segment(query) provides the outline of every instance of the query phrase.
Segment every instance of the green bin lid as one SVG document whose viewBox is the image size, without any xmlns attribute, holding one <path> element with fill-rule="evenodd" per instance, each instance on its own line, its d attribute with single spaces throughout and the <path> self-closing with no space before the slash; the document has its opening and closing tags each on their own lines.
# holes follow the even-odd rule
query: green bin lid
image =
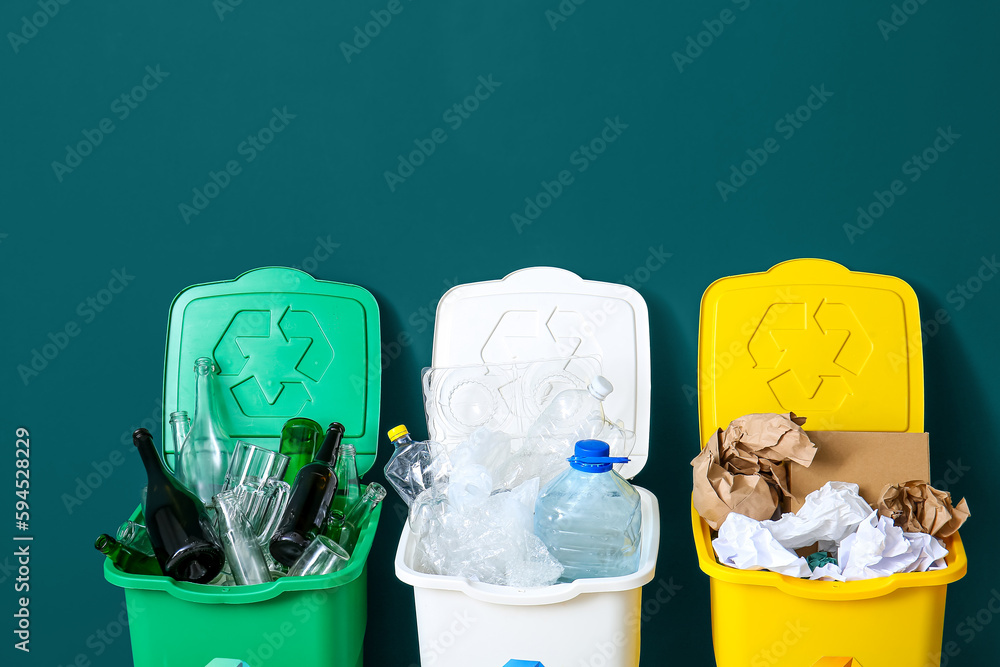
<svg viewBox="0 0 1000 667">
<path fill-rule="evenodd" d="M 198 357 L 210 356 L 216 364 L 217 410 L 230 437 L 277 450 L 282 426 L 291 417 L 309 417 L 325 427 L 335 420 L 345 425 L 344 442 L 356 446 L 359 474 L 371 469 L 377 452 L 381 376 L 379 317 L 375 299 L 367 290 L 355 285 L 317 280 L 300 270 L 273 267 L 251 270 L 232 280 L 191 286 L 177 295 L 171 306 L 167 333 L 163 403 L 163 433 L 161 441 L 164 455 L 174 452 L 169 423 L 170 412 L 186 409 L 193 419 L 195 382 L 194 363 Z"/>
</svg>

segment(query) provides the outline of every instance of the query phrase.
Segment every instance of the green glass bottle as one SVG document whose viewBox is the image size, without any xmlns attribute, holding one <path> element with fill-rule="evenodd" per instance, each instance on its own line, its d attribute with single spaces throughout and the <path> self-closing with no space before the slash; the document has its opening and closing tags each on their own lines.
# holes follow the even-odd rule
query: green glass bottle
<svg viewBox="0 0 1000 667">
<path fill-rule="evenodd" d="M 152 438 L 148 430 L 141 428 L 133 432 L 133 441 L 140 454 L 147 473 L 148 482 L 145 506 L 146 527 L 154 553 L 163 573 L 177 580 L 198 583 L 208 583 L 218 575 L 224 564 L 224 552 L 208 516 L 205 505 L 194 493 L 166 470 L 157 452 Z"/>
<path fill-rule="evenodd" d="M 386 492 L 385 488 L 379 484 L 374 482 L 369 484 L 364 494 L 345 517 L 342 527 L 337 535 L 331 536 L 348 554 L 352 555 L 362 532 L 370 517 L 380 502 L 385 498 Z"/>
<path fill-rule="evenodd" d="M 283 480 L 290 485 L 294 482 L 296 475 L 300 469 L 312 461 L 317 450 L 324 437 L 324 432 L 321 426 L 311 419 L 298 417 L 288 420 L 283 426 L 280 437 L 279 452 L 289 457 L 290 461 L 285 473 Z"/>
<path fill-rule="evenodd" d="M 156 559 L 124 545 L 109 535 L 103 533 L 95 540 L 95 548 L 110 558 L 115 566 L 122 571 L 132 574 L 153 575 L 162 576 L 162 571 Z"/>
<path fill-rule="evenodd" d="M 326 437 L 314 460 L 300 469 L 295 477 L 287 504 L 268 548 L 273 558 L 282 564 L 292 566 L 309 544 L 325 527 L 329 518 L 332 503 L 338 487 L 338 481 L 335 471 L 335 464 L 345 430 L 342 424 L 334 422 L 329 426 Z"/>
</svg>

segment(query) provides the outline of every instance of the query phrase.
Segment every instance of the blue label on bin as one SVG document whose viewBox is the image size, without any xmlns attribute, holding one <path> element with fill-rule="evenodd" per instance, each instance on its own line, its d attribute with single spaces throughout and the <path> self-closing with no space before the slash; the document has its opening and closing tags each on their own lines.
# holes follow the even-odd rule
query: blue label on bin
<svg viewBox="0 0 1000 667">
<path fill-rule="evenodd" d="M 545 667 L 541 662 L 528 660 L 511 659 L 502 667 Z"/>
<path fill-rule="evenodd" d="M 249 667 L 248 663 L 238 659 L 216 658 L 211 661 L 206 667 Z"/>
</svg>

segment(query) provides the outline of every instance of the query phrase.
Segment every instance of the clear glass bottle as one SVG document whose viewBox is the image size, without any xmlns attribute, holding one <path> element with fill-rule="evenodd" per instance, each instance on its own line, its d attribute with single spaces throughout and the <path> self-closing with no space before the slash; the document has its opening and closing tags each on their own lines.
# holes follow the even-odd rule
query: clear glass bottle
<svg viewBox="0 0 1000 667">
<path fill-rule="evenodd" d="M 386 497 L 386 489 L 379 484 L 372 482 L 367 488 L 361 499 L 345 517 L 344 524 L 336 538 L 337 543 L 348 555 L 352 555 L 362 532 L 370 517 L 378 505 Z"/>
<path fill-rule="evenodd" d="M 137 521 L 127 520 L 118 528 L 116 538 L 123 545 L 141 552 L 147 555 L 152 556 L 154 552 L 145 526 Z"/>
<path fill-rule="evenodd" d="M 361 497 L 360 484 L 356 460 L 356 451 L 354 445 L 343 444 L 340 449 L 335 468 L 338 484 L 337 491 L 332 505 L 333 510 L 347 515 Z"/>
<path fill-rule="evenodd" d="M 177 458 L 191 427 L 191 420 L 187 411 L 175 411 L 170 414 L 169 424 L 171 429 L 173 448 L 173 458 L 168 463 L 172 464 L 172 469 L 177 470 Z M 165 461 L 167 456 L 164 456 Z"/>
<path fill-rule="evenodd" d="M 233 491 L 220 492 L 213 500 L 216 510 L 217 530 L 225 551 L 226 562 L 236 585 L 250 585 L 270 582 L 271 578 L 267 563 L 260 544 L 240 506 L 240 500 Z"/>
<path fill-rule="evenodd" d="M 196 360 L 194 368 L 196 377 L 195 410 L 193 421 L 179 453 L 177 470 L 181 479 L 205 504 L 209 504 L 213 496 L 222 490 L 233 449 L 233 444 L 228 434 L 222 426 L 216 408 L 213 386 L 213 375 L 216 370 L 210 358 L 202 357 Z"/>
</svg>

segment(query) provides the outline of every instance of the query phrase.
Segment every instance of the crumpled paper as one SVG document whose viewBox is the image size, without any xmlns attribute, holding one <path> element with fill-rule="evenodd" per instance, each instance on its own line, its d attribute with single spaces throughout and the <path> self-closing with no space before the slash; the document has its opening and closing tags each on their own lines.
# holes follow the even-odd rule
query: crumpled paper
<svg viewBox="0 0 1000 667">
<path fill-rule="evenodd" d="M 881 577 L 903 572 L 921 572 L 945 567 L 944 558 L 949 552 L 938 539 L 928 534 L 905 532 L 886 517 L 881 517 L 857 495 L 857 485 L 840 482 L 830 482 L 808 496 L 802 509 L 813 508 L 813 516 L 823 519 L 818 522 L 807 516 L 800 522 L 789 521 L 795 514 L 787 514 L 779 521 L 759 521 L 734 512 L 726 518 L 713 545 L 721 563 L 732 567 L 751 570 L 766 569 L 790 576 L 818 580 L 848 581 Z M 807 558 L 800 557 L 773 534 L 776 528 L 788 544 L 800 544 L 805 538 L 799 538 L 793 530 L 798 527 L 815 534 L 818 526 L 828 536 L 844 536 L 838 541 L 829 541 L 823 549 L 838 560 L 831 562 L 820 562 L 812 571 Z M 847 503 L 852 509 L 842 512 L 824 512 L 834 502 Z M 860 521 L 856 520 L 862 505 L 866 510 Z"/>
<path fill-rule="evenodd" d="M 758 570 L 765 569 L 794 577 L 810 577 L 811 571 L 805 558 L 800 557 L 780 544 L 760 521 L 732 511 L 728 516 L 719 529 L 718 537 L 713 540 L 713 546 L 721 563 L 735 568 L 747 570 Z"/>
<path fill-rule="evenodd" d="M 717 430 L 700 454 L 692 460 L 694 485 L 693 500 L 696 510 L 713 529 L 719 529 L 730 513 L 736 512 L 758 520 L 771 519 L 783 498 L 790 495 L 788 489 L 788 471 L 783 462 L 794 461 L 808 468 L 817 450 L 800 426 L 806 421 L 793 413 L 781 414 L 762 413 L 745 415 L 731 422 L 725 431 Z"/>
<path fill-rule="evenodd" d="M 881 491 L 878 503 L 878 510 L 881 515 L 891 518 L 896 525 L 906 531 L 925 533 L 940 538 L 948 537 L 957 531 L 962 524 L 972 515 L 964 498 L 953 508 L 950 493 L 935 489 L 925 482 L 919 481 L 911 481 L 900 485 L 888 485 Z"/>
<path fill-rule="evenodd" d="M 819 550 L 827 551 L 856 530 L 859 524 L 871 514 L 872 509 L 859 494 L 859 485 L 852 483 L 832 481 L 808 495 L 798 512 L 784 514 L 778 521 L 766 522 L 769 531 L 782 546 L 789 549 L 805 547 L 819 542 Z"/>
<path fill-rule="evenodd" d="M 939 540 L 923 533 L 909 533 L 894 525 L 890 518 L 878 515 L 878 511 L 873 511 L 869 518 L 859 525 L 857 532 L 844 539 L 838 551 L 842 577 L 841 582 L 887 576 L 898 573 L 923 571 L 943 568 L 947 550 Z"/>
</svg>

